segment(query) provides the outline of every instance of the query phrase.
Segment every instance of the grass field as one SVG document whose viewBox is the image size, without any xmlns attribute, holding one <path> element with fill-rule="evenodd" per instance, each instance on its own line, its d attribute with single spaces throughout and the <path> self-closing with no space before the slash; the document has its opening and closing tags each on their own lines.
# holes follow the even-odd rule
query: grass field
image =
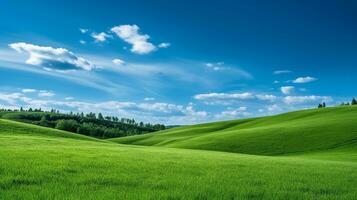
<svg viewBox="0 0 357 200">
<path fill-rule="evenodd" d="M 294 112 L 268 117 L 219 122 L 189 126 L 182 127 L 154 133 L 120 138 L 111 139 L 111 141 L 126 144 L 183 148 L 212 150 L 241 153 L 259 155 L 280 155 L 303 154 L 329 150 L 336 150 L 341 151 L 345 149 L 347 153 L 353 153 L 357 152 L 357 107 L 350 106 L 346 107 L 339 107 L 320 109 L 314 109 Z"/>
<path fill-rule="evenodd" d="M 296 112 L 271 117 L 221 122 L 176 128 L 157 133 L 105 141 L 61 131 L 0 119 L 0 199 L 357 199 L 357 108 L 349 107 L 340 107 Z"/>
</svg>

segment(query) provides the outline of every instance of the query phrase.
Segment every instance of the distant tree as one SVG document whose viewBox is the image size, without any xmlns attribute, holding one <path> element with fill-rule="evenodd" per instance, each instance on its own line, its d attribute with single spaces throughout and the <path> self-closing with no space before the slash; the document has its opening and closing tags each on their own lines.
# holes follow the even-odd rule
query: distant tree
<svg viewBox="0 0 357 200">
<path fill-rule="evenodd" d="M 98 119 L 100 120 L 104 120 L 104 118 L 102 114 L 103 113 L 98 113 Z"/>
<path fill-rule="evenodd" d="M 77 130 L 79 126 L 78 122 L 74 120 L 59 120 L 57 123 L 55 128 L 57 129 L 73 132 L 77 132 Z"/>
<path fill-rule="evenodd" d="M 45 122 L 49 120 L 49 116 L 46 114 L 42 116 L 40 121 Z"/>
<path fill-rule="evenodd" d="M 324 105 L 320 104 L 319 103 L 318 108 L 322 108 L 323 106 Z"/>
<path fill-rule="evenodd" d="M 28 112 L 32 112 L 33 111 L 31 107 L 30 109 L 29 107 Z"/>
<path fill-rule="evenodd" d="M 20 112 L 23 112 L 24 111 L 22 105 L 20 108 Z"/>
<path fill-rule="evenodd" d="M 357 101 L 354 97 L 351 102 L 351 105 L 357 105 Z"/>
<path fill-rule="evenodd" d="M 324 101 L 322 104 L 323 109 L 325 106 L 326 108 L 326 103 Z"/>
</svg>

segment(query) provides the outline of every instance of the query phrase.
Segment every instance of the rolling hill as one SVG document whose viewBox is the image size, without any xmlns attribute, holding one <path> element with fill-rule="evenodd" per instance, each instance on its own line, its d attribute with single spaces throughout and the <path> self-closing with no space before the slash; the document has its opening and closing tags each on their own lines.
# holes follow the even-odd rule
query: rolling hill
<svg viewBox="0 0 357 200">
<path fill-rule="evenodd" d="M 0 199 L 356 199 L 357 173 L 356 146 L 354 142 L 356 137 L 356 120 L 357 108 L 348 107 L 315 110 L 308 110 L 261 118 L 221 122 L 181 127 L 146 135 L 105 141 L 68 132 L 0 119 Z M 119 144 L 115 142 L 125 142 L 131 144 L 151 145 L 145 146 Z"/>
<path fill-rule="evenodd" d="M 195 149 L 213 150 L 258 155 L 290 155 L 307 154 L 315 152 L 335 151 L 357 152 L 357 106 L 347 106 L 319 109 L 313 109 L 287 113 L 274 116 L 211 123 L 180 127 L 166 130 L 149 134 L 119 138 L 111 139 L 110 141 L 127 144 Z"/>
</svg>

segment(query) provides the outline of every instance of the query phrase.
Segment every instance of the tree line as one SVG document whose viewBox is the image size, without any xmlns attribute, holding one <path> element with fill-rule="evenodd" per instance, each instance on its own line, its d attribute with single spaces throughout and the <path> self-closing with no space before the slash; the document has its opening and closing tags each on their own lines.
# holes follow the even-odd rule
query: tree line
<svg viewBox="0 0 357 200">
<path fill-rule="evenodd" d="M 339 105 L 341 106 L 344 106 L 357 105 L 357 101 L 354 97 L 351 101 L 352 102 L 343 102 Z M 318 108 L 322 108 L 326 107 L 326 103 L 325 102 L 321 102 L 323 103 L 318 104 Z"/>
<path fill-rule="evenodd" d="M 5 109 L 0 109 L 0 117 L 37 125 L 54 128 L 99 138 L 108 138 L 121 137 L 131 135 L 143 134 L 166 129 L 165 125 L 159 124 L 153 124 L 135 121 L 135 119 L 123 118 L 119 118 L 115 116 L 105 116 L 101 113 L 96 114 L 92 112 L 86 114 L 82 113 L 60 113 L 59 110 L 52 109 L 51 111 L 44 111 L 40 109 L 34 109 L 30 108 L 26 110 L 21 107 L 19 110 Z"/>
</svg>

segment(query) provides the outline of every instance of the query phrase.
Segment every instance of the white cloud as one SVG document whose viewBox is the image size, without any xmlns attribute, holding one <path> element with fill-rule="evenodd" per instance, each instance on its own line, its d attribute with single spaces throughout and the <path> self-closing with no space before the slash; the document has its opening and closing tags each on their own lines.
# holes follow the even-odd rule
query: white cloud
<svg viewBox="0 0 357 200">
<path fill-rule="evenodd" d="M 314 81 L 318 80 L 317 79 L 313 77 L 308 76 L 306 77 L 299 77 L 291 82 L 295 83 L 306 83 Z"/>
<path fill-rule="evenodd" d="M 160 48 L 167 48 L 171 46 L 171 44 L 169 43 L 161 43 L 157 46 Z"/>
<path fill-rule="evenodd" d="M 117 65 L 122 65 L 126 63 L 122 60 L 117 58 L 118 59 L 113 59 L 112 62 Z"/>
<path fill-rule="evenodd" d="M 270 105 L 266 106 L 266 110 L 270 113 L 281 112 L 282 110 L 282 108 L 276 104 L 272 104 L 274 105 Z"/>
<path fill-rule="evenodd" d="M 74 54 L 66 49 L 62 48 L 57 48 L 40 46 L 21 42 L 19 43 L 15 43 L 9 44 L 9 48 L 10 47 L 20 53 L 24 52 L 29 54 L 29 58 L 26 61 L 26 63 L 32 65 L 41 66 L 45 69 L 50 69 L 60 71 L 72 70 L 81 69 L 89 71 L 95 68 L 95 65 L 81 57 L 78 57 Z"/>
<path fill-rule="evenodd" d="M 278 98 L 274 95 L 270 95 L 266 94 L 262 95 L 263 94 L 259 94 L 255 96 L 257 97 L 256 98 L 260 100 L 264 100 L 273 101 L 277 99 Z"/>
<path fill-rule="evenodd" d="M 276 84 L 281 83 L 277 80 L 276 80 L 272 83 Z"/>
<path fill-rule="evenodd" d="M 245 117 L 251 115 L 251 113 L 247 112 L 247 107 L 241 106 L 243 107 L 240 107 L 236 109 L 230 109 L 223 111 L 220 113 L 215 115 L 216 118 L 224 119 L 225 118 L 233 118 L 239 116 L 243 116 Z"/>
<path fill-rule="evenodd" d="M 146 97 L 145 96 L 144 101 L 152 101 L 156 99 L 152 97 L 151 97 Z"/>
<path fill-rule="evenodd" d="M 38 94 L 38 96 L 43 97 L 51 97 L 55 95 L 53 92 L 47 91 L 42 90 L 42 92 L 41 90 Z"/>
<path fill-rule="evenodd" d="M 296 88 L 293 86 L 284 86 L 280 88 L 280 89 L 283 94 L 290 94 L 292 92 L 294 92 L 292 91 Z"/>
<path fill-rule="evenodd" d="M 254 94 L 249 92 L 245 92 L 243 93 L 212 93 L 202 94 L 198 94 L 194 96 L 194 99 L 199 100 L 243 100 L 255 99 L 262 100 L 273 101 L 277 99 L 278 98 L 274 95 L 266 94 Z"/>
<path fill-rule="evenodd" d="M 78 41 L 81 43 L 79 44 L 86 44 L 86 41 L 82 40 Z"/>
<path fill-rule="evenodd" d="M 139 54 L 147 54 L 151 52 L 156 50 L 156 46 L 151 43 L 147 41 L 150 37 L 150 36 L 146 34 L 140 34 L 139 31 L 140 28 L 136 25 L 119 25 L 121 26 L 116 26 L 112 28 L 111 27 L 111 31 L 115 33 L 118 37 L 122 39 L 126 42 L 132 45 L 131 51 L 134 53 Z"/>
<path fill-rule="evenodd" d="M 102 33 L 93 33 L 92 32 L 91 37 L 95 39 L 96 42 L 105 42 L 107 38 L 111 38 L 112 36 L 104 32 L 100 32 Z"/>
<path fill-rule="evenodd" d="M 217 93 L 199 94 L 195 95 L 194 98 L 198 100 L 202 100 L 219 99 L 241 99 L 239 100 L 248 99 L 253 99 L 254 97 L 255 96 L 251 93 L 247 92 L 243 93 Z"/>
<path fill-rule="evenodd" d="M 22 92 L 25 93 L 31 93 L 36 92 L 36 89 L 35 89 L 25 88 L 27 89 L 22 89 Z"/>
<path fill-rule="evenodd" d="M 160 102 L 144 103 L 110 101 L 96 102 L 96 103 L 81 101 L 74 101 L 70 99 L 61 101 L 52 99 L 32 99 L 25 96 L 21 93 L 14 93 L 6 94 L 0 93 L 0 104 L 2 100 L 8 104 L 3 107 L 22 106 L 25 108 L 41 108 L 44 110 L 49 110 L 53 108 L 61 110 L 63 112 L 67 112 L 71 111 L 88 113 L 93 112 L 97 113 L 100 112 L 106 115 L 111 115 L 124 117 L 151 122 L 158 123 L 183 124 L 206 121 L 209 114 L 205 111 L 198 111 L 194 109 L 193 105 L 189 104 L 187 106 Z"/>
<path fill-rule="evenodd" d="M 277 70 L 273 72 L 273 74 L 278 75 L 283 74 L 292 73 L 292 71 L 288 70 Z"/>
<path fill-rule="evenodd" d="M 298 104 L 315 103 L 324 101 L 328 102 L 333 100 L 332 99 L 330 96 L 318 96 L 312 95 L 310 96 L 288 96 L 284 97 L 283 102 L 287 104 Z"/>
<path fill-rule="evenodd" d="M 90 30 L 83 28 L 79 28 L 79 31 L 84 34 L 88 32 Z"/>
<path fill-rule="evenodd" d="M 0 93 L 0 100 L 4 101 L 10 104 L 14 104 L 17 100 L 23 100 L 23 101 L 28 99 L 30 98 L 28 98 L 21 93 Z"/>
<path fill-rule="evenodd" d="M 65 100 L 73 100 L 75 98 L 70 96 L 69 97 L 65 97 Z"/>
<path fill-rule="evenodd" d="M 218 71 L 227 70 L 231 68 L 223 67 L 224 63 L 225 62 L 218 62 L 216 63 L 207 63 L 204 65 L 210 69 L 215 70 L 213 71 Z"/>
</svg>

